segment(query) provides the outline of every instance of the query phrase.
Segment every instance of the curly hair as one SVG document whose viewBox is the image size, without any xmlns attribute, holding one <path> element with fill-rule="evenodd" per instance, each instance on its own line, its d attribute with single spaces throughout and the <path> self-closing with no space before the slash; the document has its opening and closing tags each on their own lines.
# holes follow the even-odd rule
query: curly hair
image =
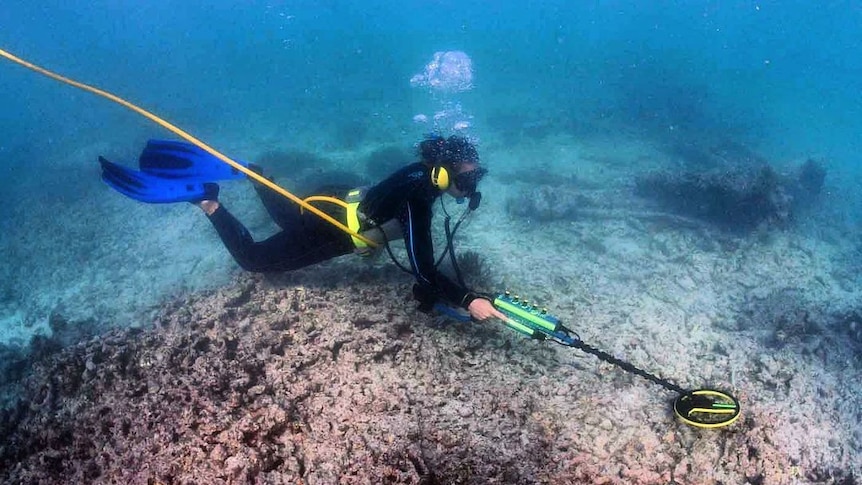
<svg viewBox="0 0 862 485">
<path fill-rule="evenodd" d="M 475 145 L 465 137 L 456 135 L 452 135 L 448 139 L 438 135 L 427 135 L 425 139 L 418 144 L 418 155 L 422 161 L 431 165 L 442 165 L 453 167 L 466 163 L 477 164 L 480 162 L 478 152 Z"/>
</svg>

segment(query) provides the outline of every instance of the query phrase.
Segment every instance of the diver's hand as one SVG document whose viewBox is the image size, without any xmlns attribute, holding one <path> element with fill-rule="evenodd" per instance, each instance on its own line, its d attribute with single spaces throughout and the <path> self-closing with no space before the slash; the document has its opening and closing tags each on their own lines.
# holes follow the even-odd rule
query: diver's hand
<svg viewBox="0 0 862 485">
<path fill-rule="evenodd" d="M 507 317 L 494 307 L 494 305 L 487 299 L 480 297 L 475 299 L 468 305 L 468 310 L 473 318 L 480 321 L 492 318 L 497 318 L 505 321 Z"/>
</svg>

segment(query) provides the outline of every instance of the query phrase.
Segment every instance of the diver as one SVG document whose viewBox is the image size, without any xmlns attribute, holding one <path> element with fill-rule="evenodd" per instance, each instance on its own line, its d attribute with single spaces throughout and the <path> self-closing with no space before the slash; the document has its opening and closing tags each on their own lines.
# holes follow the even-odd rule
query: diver
<svg viewBox="0 0 862 485">
<path fill-rule="evenodd" d="M 374 186 L 359 188 L 336 186 L 322 187 L 306 200 L 324 201 L 320 209 L 335 219 L 344 222 L 367 240 L 385 248 L 397 265 L 414 276 L 413 294 L 420 304 L 419 309 L 428 313 L 438 301 L 464 308 L 474 320 L 506 317 L 494 307 L 489 298 L 467 288 L 457 268 L 451 242 L 454 231 L 450 232 L 447 218 L 447 249 L 457 273 L 457 283 L 437 270 L 440 260 L 435 262 L 431 228 L 433 205 L 444 192 L 461 201 L 469 199 L 469 210 L 477 209 L 481 196 L 476 187 L 487 171 L 480 163 L 476 146 L 464 137 L 429 135 L 418 144 L 418 161 L 405 166 Z M 207 215 L 230 254 L 243 269 L 254 272 L 291 271 L 351 253 L 367 256 L 376 251 L 360 238 L 352 236 L 258 182 L 252 182 L 265 208 L 281 231 L 262 241 L 255 241 L 243 224 L 231 214 L 218 198 L 219 186 L 213 181 L 246 178 L 244 174 L 194 145 L 176 141 L 150 140 L 139 158 L 140 171 L 131 170 L 100 157 L 103 180 L 118 192 L 137 200 L 149 203 L 192 202 Z M 396 239 L 404 239 L 410 269 L 403 267 L 392 255 L 388 243 Z M 263 169 L 253 164 L 242 164 L 262 176 Z"/>
</svg>

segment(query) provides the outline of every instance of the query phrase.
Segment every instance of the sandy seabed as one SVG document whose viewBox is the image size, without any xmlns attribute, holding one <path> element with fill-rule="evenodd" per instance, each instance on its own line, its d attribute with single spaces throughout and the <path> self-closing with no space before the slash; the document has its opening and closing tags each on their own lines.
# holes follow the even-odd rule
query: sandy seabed
<svg viewBox="0 0 862 485">
<path fill-rule="evenodd" d="M 31 371 L 5 389 L 7 406 L 0 417 L 0 479 L 5 483 L 116 483 L 120 484 L 223 483 L 454 483 L 762 484 L 855 483 L 862 472 L 859 337 L 859 282 L 845 259 L 853 250 L 821 233 L 800 228 L 744 237 L 723 235 L 707 226 L 677 226 L 678 220 L 639 207 L 625 183 L 606 183 L 630 169 L 623 153 L 616 164 L 581 149 L 578 178 L 553 190 L 567 190 L 593 201 L 591 210 L 551 227 L 509 217 L 503 203 L 488 204 L 463 232 L 458 248 L 481 252 L 486 263 L 484 286 L 510 288 L 544 304 L 593 345 L 688 388 L 712 386 L 733 391 L 742 403 L 743 417 L 727 430 L 697 430 L 675 421 L 669 406 L 675 396 L 659 387 L 578 352 L 524 339 L 496 324 L 454 324 L 415 311 L 408 279 L 383 260 L 368 264 L 348 258 L 279 277 L 241 276 L 218 290 L 172 300 L 140 328 L 115 330 L 55 352 L 36 350 L 24 363 Z M 486 193 L 506 194 L 520 189 L 491 178 Z"/>
<path fill-rule="evenodd" d="M 851 406 L 841 404 L 855 394 L 850 382 L 812 380 L 814 362 L 802 369 L 787 356 L 756 356 L 734 365 L 732 356 L 701 359 L 708 374 L 732 367 L 745 415 L 727 430 L 696 430 L 675 422 L 668 407 L 673 395 L 589 357 L 580 359 L 550 345 L 526 341 L 487 325 L 451 325 L 408 310 L 402 299 L 407 287 L 388 287 L 371 274 L 360 286 L 309 287 L 248 278 L 216 294 L 170 304 L 151 329 L 117 331 L 36 362 L 33 375 L 24 381 L 17 405 L 3 414 L 3 480 L 8 483 L 472 483 L 853 483 L 850 472 L 860 464 Z M 680 344 L 666 342 L 649 350 L 660 361 L 671 361 Z M 711 378 L 712 383 L 730 386 L 729 380 Z"/>
</svg>

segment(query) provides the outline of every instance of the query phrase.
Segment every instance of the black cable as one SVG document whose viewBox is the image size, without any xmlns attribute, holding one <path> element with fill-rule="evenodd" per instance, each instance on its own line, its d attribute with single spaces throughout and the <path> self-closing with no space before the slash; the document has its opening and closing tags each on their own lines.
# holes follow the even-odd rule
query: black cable
<svg viewBox="0 0 862 485">
<path fill-rule="evenodd" d="M 450 260 L 454 270 L 458 282 L 461 286 L 466 287 L 463 277 L 457 262 L 455 255 L 453 240 L 458 229 L 469 213 L 476 208 L 471 198 L 471 204 L 461 215 L 455 225 L 454 229 L 450 230 L 451 216 L 448 212 L 441 197 L 441 206 L 445 215 L 444 226 L 446 237 L 446 243 L 444 251 L 437 260 L 434 265 L 435 271 L 448 253 L 450 256 Z M 416 273 L 407 268 L 398 261 L 392 251 L 384 231 L 384 246 L 392 262 L 402 271 L 415 277 Z"/>
<path fill-rule="evenodd" d="M 661 386 L 668 390 L 675 392 L 682 395 L 688 394 L 688 391 L 668 381 L 636 367 L 632 364 L 617 358 L 603 351 L 589 345 L 578 339 L 574 339 L 572 343 L 556 342 L 560 344 L 569 347 L 573 347 L 593 355 L 603 361 L 607 362 L 620 368 L 627 372 L 637 375 Z"/>
<path fill-rule="evenodd" d="M 451 263 L 458 282 L 463 288 L 467 286 L 464 280 L 455 256 L 454 243 L 454 238 L 459 228 L 468 215 L 475 208 L 470 205 L 461 215 L 455 225 L 454 229 L 451 229 L 451 216 L 448 212 L 441 198 L 441 206 L 446 215 L 444 221 L 444 228 L 446 236 L 446 246 L 443 252 L 437 260 L 435 264 L 435 269 L 439 266 L 447 254 L 449 254 Z"/>
<path fill-rule="evenodd" d="M 387 252 L 390 258 L 395 265 L 404 272 L 409 274 L 415 277 L 416 275 L 414 272 L 408 269 L 399 262 L 394 255 L 390 247 L 389 242 L 384 233 L 384 245 Z"/>
<path fill-rule="evenodd" d="M 446 231 L 447 239 L 447 243 L 442 254 L 439 257 L 435 263 L 435 269 L 440 265 L 442 261 L 445 257 L 449 250 L 449 233 L 448 228 Z M 444 222 L 444 228 L 447 228 L 449 223 L 451 219 L 451 215 L 449 214 L 441 196 L 440 201 L 441 207 L 445 215 Z"/>
</svg>

